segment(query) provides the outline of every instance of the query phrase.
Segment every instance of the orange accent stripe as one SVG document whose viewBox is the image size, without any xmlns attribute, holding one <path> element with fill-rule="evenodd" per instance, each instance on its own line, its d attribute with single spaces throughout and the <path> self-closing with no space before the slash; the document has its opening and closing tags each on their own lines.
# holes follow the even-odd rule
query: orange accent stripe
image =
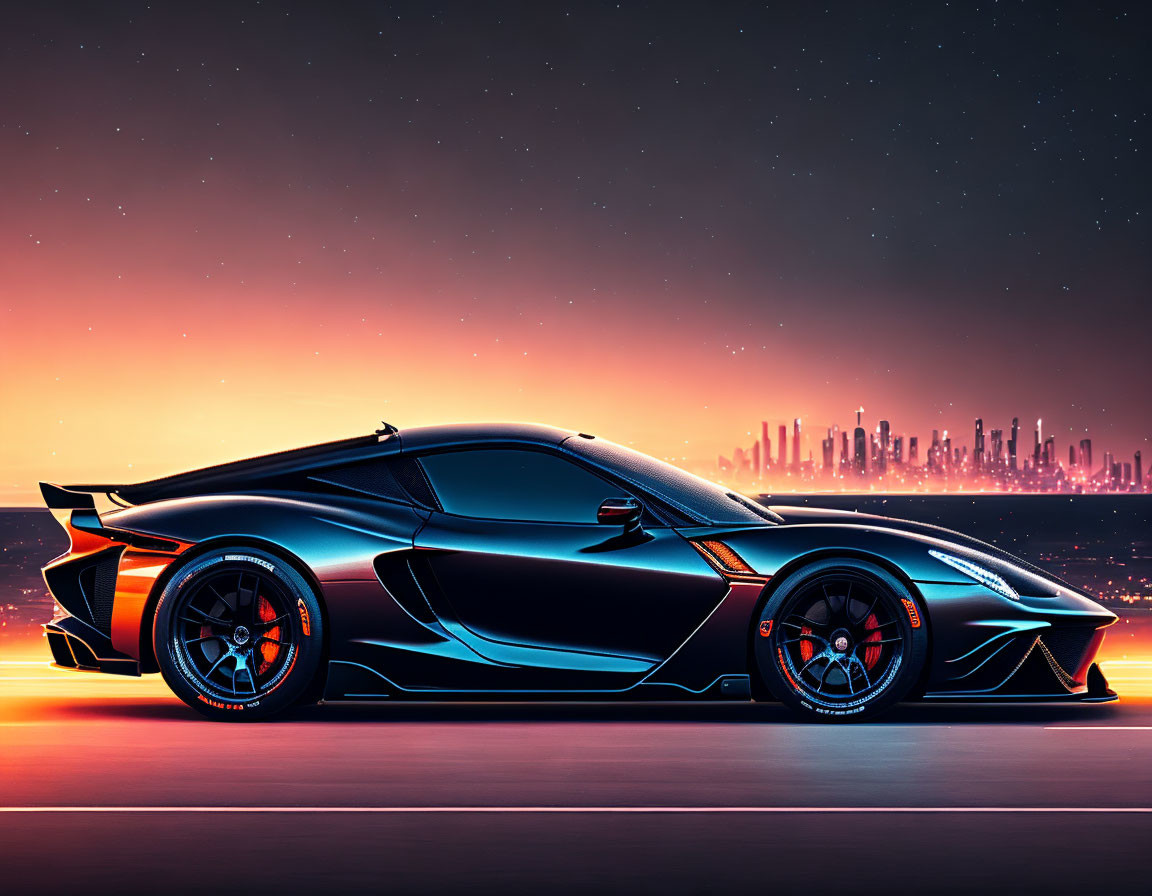
<svg viewBox="0 0 1152 896">
<path fill-rule="evenodd" d="M 191 544 L 180 544 L 174 553 L 163 553 L 127 547 L 121 557 L 117 574 L 112 614 L 110 636 L 115 649 L 139 660 L 141 652 L 140 641 L 144 611 L 156 582 L 178 556 L 189 548 Z"/>
<path fill-rule="evenodd" d="M 701 543 L 705 549 L 712 553 L 728 571 L 742 573 L 755 574 L 755 570 L 750 567 L 735 551 L 723 542 L 715 540 L 706 540 Z"/>
<path fill-rule="evenodd" d="M 712 565 L 724 574 L 739 574 L 757 576 L 756 571 L 750 566 L 731 548 L 723 542 L 716 540 L 691 541 L 690 542 L 705 558 Z"/>
</svg>

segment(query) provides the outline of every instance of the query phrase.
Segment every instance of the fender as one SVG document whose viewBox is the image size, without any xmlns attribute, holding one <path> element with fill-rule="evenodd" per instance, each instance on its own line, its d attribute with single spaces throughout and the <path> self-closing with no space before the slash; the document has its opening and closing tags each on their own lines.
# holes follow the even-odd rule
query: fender
<svg viewBox="0 0 1152 896">
<path fill-rule="evenodd" d="M 194 546 L 188 553 L 193 556 L 210 545 L 231 543 L 266 543 L 297 559 L 313 575 L 320 588 L 322 603 L 330 609 L 352 604 L 331 615 L 338 621 L 369 623 L 363 613 L 387 596 L 372 563 L 379 554 L 412 549 L 414 534 L 424 518 L 409 506 L 368 499 L 325 495 L 321 504 L 311 496 L 293 493 L 266 494 L 232 494 L 171 499 L 103 514 L 104 524 L 136 533 L 170 539 Z M 150 590 L 117 588 L 114 616 L 117 648 L 134 656 L 140 651 L 140 640 L 145 624 L 144 614 L 157 597 L 155 579 Z M 335 645 L 346 635 L 337 624 L 331 631 L 331 643 Z"/>
</svg>

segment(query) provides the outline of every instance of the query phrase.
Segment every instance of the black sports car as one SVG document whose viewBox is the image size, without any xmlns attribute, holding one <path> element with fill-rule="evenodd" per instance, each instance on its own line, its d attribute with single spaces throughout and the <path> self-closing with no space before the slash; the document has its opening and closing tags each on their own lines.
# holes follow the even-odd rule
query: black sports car
<svg viewBox="0 0 1152 896">
<path fill-rule="evenodd" d="M 640 453 L 589 435 L 536 425 L 452 425 L 395 430 L 269 455 L 132 485 L 40 486 L 71 538 L 71 550 L 46 566 L 43 576 L 62 610 L 44 629 L 59 666 L 130 675 L 159 671 L 183 701 L 214 719 L 262 718 L 304 701 L 492 698 L 777 699 L 812 719 L 861 719 L 906 698 L 1115 699 L 1094 659 L 1112 615 L 1087 594 L 983 542 L 936 527 L 859 514 L 786 507 L 768 507 Z M 92 495 L 100 492 L 124 507 L 98 515 Z"/>
</svg>

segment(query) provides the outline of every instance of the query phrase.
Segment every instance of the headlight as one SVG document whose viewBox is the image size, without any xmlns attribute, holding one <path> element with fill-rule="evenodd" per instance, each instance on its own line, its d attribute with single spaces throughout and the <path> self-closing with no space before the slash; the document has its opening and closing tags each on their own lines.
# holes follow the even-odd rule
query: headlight
<svg viewBox="0 0 1152 896">
<path fill-rule="evenodd" d="M 1019 595 L 1005 580 L 995 573 L 968 560 L 935 550 L 929 550 L 930 555 L 1001 595 L 1013 600 L 1019 600 Z"/>
</svg>

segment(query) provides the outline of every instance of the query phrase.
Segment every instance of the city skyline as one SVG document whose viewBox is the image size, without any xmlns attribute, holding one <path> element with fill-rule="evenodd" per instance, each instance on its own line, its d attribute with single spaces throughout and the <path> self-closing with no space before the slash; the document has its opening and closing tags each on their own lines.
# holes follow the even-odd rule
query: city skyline
<svg viewBox="0 0 1152 896">
<path fill-rule="evenodd" d="M 784 486 L 789 489 L 822 485 L 841 492 L 868 490 L 895 491 L 1124 492 L 1151 491 L 1143 450 L 1136 448 L 1128 456 L 1094 449 L 1091 436 L 1068 441 L 1066 464 L 1057 447 L 1057 436 L 1044 431 L 1043 417 L 1036 419 L 1031 442 L 1020 442 L 1025 429 L 1016 415 L 1008 428 L 985 429 L 983 417 L 974 418 L 971 446 L 947 429 L 933 428 L 926 444 L 916 433 L 894 431 L 888 418 L 877 419 L 870 431 L 863 426 L 864 407 L 856 409 L 856 424 L 851 433 L 835 424 L 825 427 L 819 441 L 819 456 L 811 444 L 815 436 L 806 436 L 802 417 L 794 417 L 791 427 L 779 423 L 774 446 L 768 420 L 761 420 L 758 438 L 749 447 L 737 446 L 729 456 L 719 454 L 715 466 L 719 480 L 769 489 Z"/>
</svg>

